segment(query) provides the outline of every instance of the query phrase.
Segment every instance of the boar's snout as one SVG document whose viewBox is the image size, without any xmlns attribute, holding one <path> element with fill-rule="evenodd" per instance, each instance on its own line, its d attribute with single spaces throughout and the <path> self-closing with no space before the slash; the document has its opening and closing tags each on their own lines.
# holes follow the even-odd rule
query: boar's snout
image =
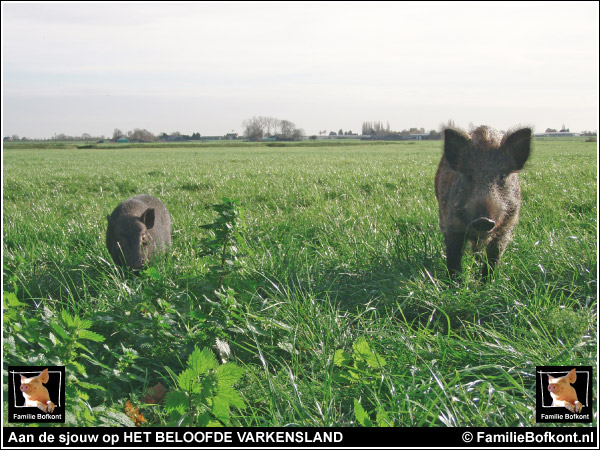
<svg viewBox="0 0 600 450">
<path fill-rule="evenodd" d="M 474 220 L 470 223 L 471 228 L 477 232 L 489 232 L 495 227 L 496 223 L 495 221 L 485 217 L 481 217 Z"/>
</svg>

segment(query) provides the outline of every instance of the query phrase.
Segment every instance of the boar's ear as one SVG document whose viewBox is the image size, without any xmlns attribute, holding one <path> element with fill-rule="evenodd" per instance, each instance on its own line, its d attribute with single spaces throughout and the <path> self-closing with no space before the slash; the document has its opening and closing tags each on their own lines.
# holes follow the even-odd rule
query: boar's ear
<svg viewBox="0 0 600 450">
<path fill-rule="evenodd" d="M 467 146 L 469 139 L 463 134 L 455 130 L 449 128 L 444 131 L 444 155 L 450 166 L 454 170 L 458 170 L 461 151 Z"/>
<path fill-rule="evenodd" d="M 531 136 L 532 132 L 530 128 L 525 128 L 514 132 L 507 136 L 504 141 L 503 146 L 508 152 L 512 158 L 514 164 L 512 170 L 517 171 L 522 169 L 530 154 L 531 140 Z"/>
<path fill-rule="evenodd" d="M 151 229 L 154 225 L 155 219 L 155 212 L 154 208 L 149 208 L 141 215 L 140 219 L 145 225 L 147 229 Z"/>
<path fill-rule="evenodd" d="M 568 374 L 567 377 L 568 382 L 571 384 L 575 383 L 577 378 L 576 375 L 576 371 L 574 367 Z"/>
<path fill-rule="evenodd" d="M 26 377 L 22 375 L 20 375 L 21 379 L 21 383 L 24 383 L 27 378 L 28 377 Z"/>
</svg>

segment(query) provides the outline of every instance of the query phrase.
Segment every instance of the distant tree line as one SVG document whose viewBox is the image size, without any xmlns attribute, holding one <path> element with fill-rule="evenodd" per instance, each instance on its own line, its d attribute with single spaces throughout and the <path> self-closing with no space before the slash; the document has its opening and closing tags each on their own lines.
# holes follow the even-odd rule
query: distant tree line
<svg viewBox="0 0 600 450">
<path fill-rule="evenodd" d="M 239 139 L 237 133 L 228 133 L 223 136 L 202 136 L 198 131 L 189 135 L 176 131 L 169 134 L 162 132 L 156 135 L 145 129 L 138 128 L 125 132 L 115 127 L 112 138 L 108 138 L 103 135 L 95 136 L 85 132 L 80 136 L 72 136 L 60 133 L 49 139 L 31 139 L 14 134 L 3 138 L 3 142 L 34 141 L 45 141 L 49 140 L 64 141 L 90 141 L 103 142 L 107 140 L 113 142 L 125 138 L 131 142 L 176 141 L 189 141 L 209 139 Z M 288 141 L 301 140 L 304 134 L 304 130 L 297 127 L 293 122 L 268 116 L 255 116 L 243 122 L 243 137 L 251 141 L 260 141 L 264 139 Z M 414 139 L 414 135 L 419 135 L 418 139 L 438 140 L 442 138 L 443 129 L 455 127 L 454 122 L 450 120 L 446 123 L 441 124 L 438 130 L 432 130 L 428 132 L 423 128 L 412 128 L 395 131 L 391 129 L 389 122 L 384 123 L 380 121 L 366 121 L 362 123 L 361 139 L 384 140 L 397 140 Z M 354 137 L 359 136 L 350 130 L 345 131 L 341 129 L 336 131 L 319 130 L 319 136 L 340 137 Z M 581 136 L 597 136 L 597 131 L 581 131 Z M 547 128 L 545 133 L 557 133 L 555 128 Z M 570 130 L 563 125 L 559 132 L 569 132 Z M 314 140 L 318 139 L 317 134 L 309 137 Z"/>
<path fill-rule="evenodd" d="M 286 141 L 301 140 L 305 130 L 296 127 L 294 123 L 288 120 L 280 120 L 276 118 L 267 116 L 255 116 L 250 119 L 245 120 L 242 125 L 244 129 L 244 137 L 251 141 L 260 141 L 266 138 L 277 140 Z"/>
<path fill-rule="evenodd" d="M 438 140 L 442 138 L 442 130 L 431 130 L 428 132 L 423 128 L 414 128 L 404 129 L 401 131 L 392 131 L 388 121 L 385 126 L 382 121 L 369 122 L 367 121 L 362 123 L 362 136 L 368 136 L 372 139 L 381 140 L 401 140 L 409 138 L 412 135 L 420 135 L 421 140 L 422 139 Z"/>
</svg>

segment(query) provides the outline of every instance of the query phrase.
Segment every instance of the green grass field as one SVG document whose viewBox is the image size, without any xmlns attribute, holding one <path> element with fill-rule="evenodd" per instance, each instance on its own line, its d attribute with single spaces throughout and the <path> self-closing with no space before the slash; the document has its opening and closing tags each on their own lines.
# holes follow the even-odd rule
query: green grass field
<svg viewBox="0 0 600 450">
<path fill-rule="evenodd" d="M 590 365 L 597 369 L 597 144 L 577 139 L 535 141 L 531 158 L 521 176 L 523 195 L 521 221 L 494 277 L 487 285 L 479 279 L 476 261 L 469 252 L 464 259 L 465 280 L 459 285 L 448 284 L 433 184 L 442 142 L 307 144 L 272 147 L 262 144 L 207 144 L 170 146 L 131 146 L 79 149 L 72 145 L 5 144 L 3 178 L 4 364 L 5 390 L 7 365 L 67 365 L 67 423 L 77 425 L 133 424 L 124 412 L 128 400 L 144 417 L 144 425 L 221 423 L 230 426 L 348 426 L 353 424 L 383 426 L 535 426 L 535 365 Z M 169 207 L 173 221 L 173 247 L 169 258 L 161 259 L 140 276 L 115 268 L 105 247 L 106 217 L 121 200 L 139 193 L 156 195 Z M 217 214 L 208 206 L 233 198 L 243 210 L 243 239 L 220 293 L 215 293 L 214 257 L 200 255 L 209 232 L 199 226 L 214 222 Z M 227 385 L 226 371 L 213 362 L 187 391 L 182 381 L 193 349 L 213 348 L 216 339 L 228 342 L 232 352 L 225 366 L 236 368 Z M 165 404 L 153 404 L 145 394 L 160 381 L 169 391 Z"/>
</svg>

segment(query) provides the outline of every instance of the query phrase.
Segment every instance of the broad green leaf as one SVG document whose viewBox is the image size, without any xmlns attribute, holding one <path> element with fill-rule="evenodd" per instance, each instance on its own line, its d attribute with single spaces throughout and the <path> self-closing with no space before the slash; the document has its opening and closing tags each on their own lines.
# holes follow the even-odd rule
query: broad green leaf
<svg viewBox="0 0 600 450">
<path fill-rule="evenodd" d="M 3 291 L 3 300 L 4 306 L 7 310 L 8 309 L 12 307 L 24 306 L 24 303 L 20 302 L 14 292 L 9 292 Z"/>
<path fill-rule="evenodd" d="M 86 339 L 91 340 L 95 342 L 102 342 L 106 339 L 101 335 L 99 334 L 89 330 L 79 330 L 77 334 L 80 339 Z"/>
<path fill-rule="evenodd" d="M 188 408 L 189 400 L 187 395 L 181 391 L 176 390 L 168 392 L 165 401 L 165 412 L 171 412 L 175 411 L 180 414 L 184 414 Z"/>
<path fill-rule="evenodd" d="M 231 386 L 237 382 L 245 373 L 244 369 L 238 366 L 233 363 L 228 363 L 221 365 L 217 369 L 218 385 L 220 389 L 223 386 Z"/>
<path fill-rule="evenodd" d="M 334 359 L 333 361 L 335 366 L 341 367 L 349 365 L 351 361 L 351 358 L 349 354 L 343 350 L 341 349 L 337 349 L 334 355 Z"/>
<path fill-rule="evenodd" d="M 187 392 L 191 392 L 194 385 L 198 383 L 198 377 L 193 369 L 189 368 L 183 371 L 178 375 L 177 380 L 178 385 L 183 391 Z"/>
<path fill-rule="evenodd" d="M 188 367 L 192 369 L 194 374 L 197 376 L 205 374 L 211 369 L 217 368 L 218 364 L 215 356 L 212 351 L 207 348 L 200 350 L 196 347 L 192 354 L 190 356 L 187 362 Z"/>
<path fill-rule="evenodd" d="M 74 318 L 70 316 L 68 312 L 66 310 L 62 310 L 61 315 L 62 320 L 67 326 L 68 327 L 73 327 L 75 324 Z"/>
<path fill-rule="evenodd" d="M 215 418 L 228 425 L 229 417 L 229 402 L 224 397 L 218 396 L 213 399 L 212 412 Z"/>
<path fill-rule="evenodd" d="M 354 406 L 355 416 L 359 424 L 366 427 L 372 427 L 373 425 L 372 421 L 370 419 L 368 414 L 357 399 L 354 399 Z"/>
<path fill-rule="evenodd" d="M 389 413 L 383 409 L 384 408 L 380 406 L 377 411 L 376 418 L 376 422 L 378 427 L 389 427 L 393 426 L 393 423 L 389 416 Z"/>
<path fill-rule="evenodd" d="M 234 388 L 228 387 L 222 387 L 224 388 L 219 388 L 218 393 L 218 397 L 225 399 L 230 405 L 236 407 L 240 409 L 245 409 L 246 405 L 243 399 L 240 395 Z"/>
<path fill-rule="evenodd" d="M 106 390 L 105 388 L 99 385 L 94 384 L 85 382 L 80 380 L 78 380 L 77 384 L 83 388 L 87 389 Z"/>
<path fill-rule="evenodd" d="M 361 360 L 367 363 L 368 366 L 372 368 L 379 368 L 385 366 L 386 363 L 383 357 L 373 352 L 370 347 L 367 340 L 364 336 L 360 336 L 357 340 L 353 345 L 354 355 L 355 359 Z"/>
</svg>

